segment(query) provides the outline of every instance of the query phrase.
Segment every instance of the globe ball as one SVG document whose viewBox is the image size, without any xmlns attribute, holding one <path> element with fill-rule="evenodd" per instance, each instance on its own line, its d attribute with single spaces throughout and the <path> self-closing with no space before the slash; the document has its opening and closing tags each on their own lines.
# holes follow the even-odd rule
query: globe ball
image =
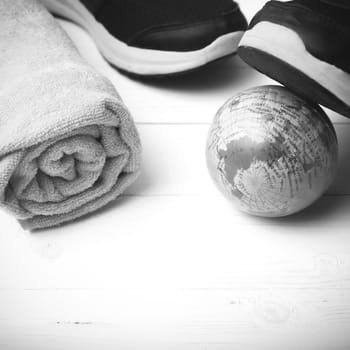
<svg viewBox="0 0 350 350">
<path fill-rule="evenodd" d="M 338 144 L 336 134 L 332 124 L 325 112 L 318 106 L 307 102 L 282 86 L 262 86 L 247 90 L 232 97 L 219 109 L 211 125 L 207 139 L 206 156 L 209 172 L 215 184 L 239 209 L 253 215 L 268 217 L 281 217 L 295 213 L 307 207 L 319 198 L 331 184 L 336 174 L 338 153 Z"/>
</svg>

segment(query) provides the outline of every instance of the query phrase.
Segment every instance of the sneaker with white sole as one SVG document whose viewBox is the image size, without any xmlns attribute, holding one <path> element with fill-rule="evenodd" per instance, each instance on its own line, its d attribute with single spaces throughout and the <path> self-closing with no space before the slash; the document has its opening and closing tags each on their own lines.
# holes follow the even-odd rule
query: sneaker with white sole
<svg viewBox="0 0 350 350">
<path fill-rule="evenodd" d="M 233 0 L 40 0 L 53 14 L 75 22 L 82 27 L 91 35 L 102 54 L 109 62 L 121 70 L 138 75 L 151 76 L 169 75 L 192 70 L 223 57 L 233 54 L 237 51 L 238 44 L 247 26 L 247 22 L 238 5 Z"/>
<path fill-rule="evenodd" d="M 346 5 L 335 5 L 338 0 L 329 1 L 315 0 L 296 0 L 287 2 L 275 1 L 269 1 L 254 17 L 240 43 L 238 52 L 241 58 L 253 67 L 311 101 L 320 104 L 346 116 L 350 117 L 350 11 L 340 6 L 349 7 L 350 0 Z"/>
</svg>

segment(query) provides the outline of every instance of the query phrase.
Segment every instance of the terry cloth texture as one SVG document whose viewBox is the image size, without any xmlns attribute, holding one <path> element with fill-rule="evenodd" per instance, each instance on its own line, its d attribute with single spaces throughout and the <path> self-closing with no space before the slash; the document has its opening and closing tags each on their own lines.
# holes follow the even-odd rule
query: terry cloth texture
<svg viewBox="0 0 350 350">
<path fill-rule="evenodd" d="M 141 148 L 138 134 L 130 114 L 111 83 L 84 62 L 71 41 L 48 12 L 35 0 L 0 0 L 0 7 L 0 205 L 17 217 L 25 229 L 36 229 L 55 226 L 82 216 L 98 209 L 117 197 L 133 182 L 139 173 Z"/>
</svg>

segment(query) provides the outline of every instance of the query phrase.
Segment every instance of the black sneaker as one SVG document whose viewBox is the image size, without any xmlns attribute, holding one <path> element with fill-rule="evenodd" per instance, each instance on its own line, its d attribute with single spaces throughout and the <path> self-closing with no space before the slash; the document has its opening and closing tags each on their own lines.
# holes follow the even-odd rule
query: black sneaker
<svg viewBox="0 0 350 350">
<path fill-rule="evenodd" d="M 236 52 L 240 40 L 244 31 L 247 27 L 247 23 L 237 4 L 231 0 L 62 0 L 41 0 L 44 5 L 53 13 L 77 23 L 90 33 L 102 53 L 109 62 L 122 70 L 139 75 L 167 75 L 192 70 L 213 61 Z"/>
<path fill-rule="evenodd" d="M 287 2 L 269 1 L 255 16 L 249 25 L 249 29 L 243 37 L 238 51 L 243 60 L 261 72 L 278 81 L 300 95 L 312 101 L 327 107 L 350 118 L 350 11 L 341 8 L 326 4 L 327 1 L 313 0 L 296 0 Z M 348 6 L 350 0 L 346 0 Z"/>
</svg>

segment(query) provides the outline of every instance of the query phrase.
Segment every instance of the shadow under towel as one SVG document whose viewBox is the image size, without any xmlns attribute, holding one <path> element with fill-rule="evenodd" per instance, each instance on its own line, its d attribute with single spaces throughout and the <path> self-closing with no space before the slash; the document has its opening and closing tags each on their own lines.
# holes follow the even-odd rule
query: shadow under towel
<svg viewBox="0 0 350 350">
<path fill-rule="evenodd" d="M 55 226 L 82 216 L 103 206 L 121 194 L 135 179 L 139 173 L 141 148 L 138 134 L 128 111 L 111 83 L 84 62 L 71 41 L 48 12 L 35 0 L 0 0 L 0 205 L 16 216 L 25 229 L 36 229 Z"/>
</svg>

